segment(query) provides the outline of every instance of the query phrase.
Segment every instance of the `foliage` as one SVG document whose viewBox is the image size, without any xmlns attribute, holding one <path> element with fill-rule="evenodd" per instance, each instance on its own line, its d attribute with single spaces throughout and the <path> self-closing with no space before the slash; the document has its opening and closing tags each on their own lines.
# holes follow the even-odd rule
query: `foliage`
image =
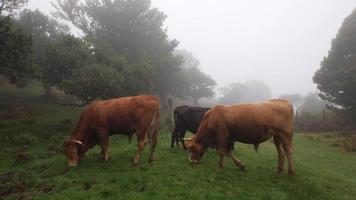
<svg viewBox="0 0 356 200">
<path fill-rule="evenodd" d="M 3 75 L 9 79 L 10 83 L 15 84 L 18 86 L 24 86 L 29 78 L 33 78 L 36 74 L 36 67 L 32 64 L 31 53 L 31 38 L 20 30 L 15 28 L 10 17 L 8 16 L 0 16 L 0 74 Z"/>
<path fill-rule="evenodd" d="M 284 99 L 288 100 L 292 105 L 293 103 L 293 106 L 298 107 L 302 104 L 303 104 L 304 100 L 304 97 L 300 94 L 284 94 L 279 96 L 280 99 Z"/>
<path fill-rule="evenodd" d="M 10 15 L 14 14 L 14 12 L 22 8 L 28 1 L 29 0 L 1 0 L 0 3 L 0 15 L 2 16 L 7 14 Z"/>
<path fill-rule="evenodd" d="M 327 106 L 327 101 L 323 100 L 319 98 L 317 93 L 314 93 L 310 92 L 310 93 L 305 96 L 304 95 L 303 102 L 298 108 L 298 111 L 305 112 L 319 113 L 323 112 L 323 110 L 327 109 L 326 104 Z"/>
<path fill-rule="evenodd" d="M 169 40 L 166 31 L 163 27 L 166 16 L 156 8 L 152 8 L 150 0 L 135 0 L 131 1 L 119 0 L 88 0 L 84 2 L 76 0 L 58 0 L 54 5 L 57 9 L 56 16 L 71 23 L 83 32 L 85 40 L 91 44 L 94 49 L 99 49 L 104 52 L 108 51 L 116 57 L 124 57 L 127 62 L 126 71 L 122 73 L 122 69 L 118 69 L 118 73 L 130 74 L 134 71 L 137 72 L 134 77 L 128 77 L 123 88 L 130 88 L 134 87 L 132 91 L 128 89 L 124 89 L 126 92 L 147 91 L 158 94 L 164 98 L 169 94 L 174 93 L 174 83 L 170 82 L 176 73 L 181 62 L 179 58 L 172 53 L 178 44 L 177 40 Z M 144 82 L 134 85 L 141 80 Z M 134 69 L 128 69 L 128 67 L 134 67 Z M 133 81 L 132 83 L 127 81 Z"/>
<path fill-rule="evenodd" d="M 37 77 L 42 83 L 44 87 L 44 97 L 49 98 L 51 97 L 51 86 L 53 86 L 53 82 L 48 80 L 52 78 L 48 76 L 59 76 L 57 75 L 48 74 L 49 71 L 48 66 L 46 51 L 46 44 L 60 35 L 68 32 L 69 28 L 55 20 L 50 18 L 42 13 L 38 10 L 33 11 L 27 9 L 22 11 L 16 21 L 15 25 L 21 28 L 25 32 L 31 35 L 32 43 L 32 51 L 33 62 L 37 67 L 39 76 Z"/>
<path fill-rule="evenodd" d="M 307 111 L 303 110 L 301 111 L 297 111 L 295 118 L 294 128 L 296 132 L 324 132 L 337 131 L 342 129 L 345 127 L 345 123 L 343 119 L 333 111 L 324 109 L 324 110 L 317 112 Z"/>
<path fill-rule="evenodd" d="M 185 50 L 176 50 L 175 54 L 183 58 L 184 62 L 182 63 L 180 72 L 177 75 L 176 95 L 183 98 L 187 96 L 192 98 L 197 107 L 199 99 L 204 98 L 209 98 L 213 97 L 215 93 L 213 88 L 216 86 L 216 82 L 209 76 L 203 72 L 199 68 L 199 61 L 189 52 Z"/>
<path fill-rule="evenodd" d="M 50 18 L 42 13 L 38 10 L 34 11 L 27 9 L 20 13 L 19 17 L 16 21 L 16 25 L 20 27 L 23 31 L 31 35 L 32 40 L 32 44 L 34 52 L 33 52 L 35 59 L 35 63 L 43 68 L 45 67 L 46 58 L 45 47 L 46 43 L 58 35 L 69 32 L 69 28 L 55 20 Z"/>
<path fill-rule="evenodd" d="M 355 47 L 356 43 L 356 9 L 344 21 L 336 36 L 332 41 L 331 48 L 328 54 L 321 63 L 321 67 L 314 75 L 313 79 L 320 91 L 320 97 L 330 102 L 336 110 L 341 111 L 349 119 L 350 123 L 355 124 L 354 117 L 356 113 L 356 51 Z"/>
<path fill-rule="evenodd" d="M 276 175 L 274 171 L 277 160 L 277 154 L 273 143 L 268 142 L 261 144 L 259 152 L 255 153 L 251 145 L 239 144 L 235 147 L 239 157 L 247 164 L 247 171 L 239 171 L 232 161 L 227 158 L 225 168 L 219 168 L 217 163 L 219 156 L 214 149 L 209 150 L 199 165 L 188 164 L 186 152 L 179 148 L 171 149 L 169 145 L 170 135 L 168 131 L 161 132 L 158 139 L 159 143 L 156 150 L 157 161 L 150 163 L 146 162 L 149 150 L 146 146 L 140 166 L 132 166 L 131 159 L 137 149 L 135 143 L 128 143 L 126 137 L 116 136 L 111 136 L 109 149 L 110 155 L 108 162 L 102 162 L 100 158 L 100 148 L 96 147 L 90 150 L 77 168 L 68 168 L 61 149 L 62 142 L 70 135 L 70 130 L 64 127 L 78 120 L 82 108 L 73 108 L 44 102 L 39 98 L 40 93 L 32 93 L 33 85 L 29 84 L 23 89 L 11 87 L 16 94 L 6 94 L 10 96 L 16 96 L 15 102 L 21 101 L 32 102 L 31 106 L 36 114 L 36 124 L 23 124 L 19 122 L 14 126 L 0 127 L 0 179 L 1 183 L 0 192 L 2 199 L 119 199 L 183 199 L 290 199 L 323 199 L 327 200 L 354 199 L 356 192 L 354 188 L 356 181 L 350 174 L 356 174 L 354 154 L 344 152 L 338 148 L 332 147 L 324 138 L 320 140 L 310 140 L 299 134 L 294 134 L 294 158 L 296 162 L 297 175 L 293 178 L 285 174 Z M 4 85 L 0 85 L 0 97 L 4 95 Z M 37 90 L 42 89 L 40 84 L 36 84 Z M 27 96 L 17 94 L 32 94 Z M 0 122 L 8 122 L 7 119 Z"/>
<path fill-rule="evenodd" d="M 100 65 L 90 65 L 85 67 L 81 67 L 78 69 L 72 72 L 71 78 L 65 80 L 61 83 L 60 88 L 64 90 L 67 94 L 76 96 L 82 100 L 85 104 L 87 104 L 94 100 L 103 99 L 107 99 L 111 97 L 120 95 L 121 87 L 122 75 L 113 68 L 108 66 Z"/>
<path fill-rule="evenodd" d="M 249 80 L 251 81 L 246 81 L 246 83 L 245 84 L 241 83 L 231 83 L 229 86 L 220 88 L 220 92 L 222 93 L 222 97 L 219 98 L 220 103 L 225 104 L 233 104 L 238 103 L 255 102 L 260 101 L 267 100 L 272 97 L 271 96 L 271 89 L 264 83 L 260 81 L 254 80 Z"/>
<path fill-rule="evenodd" d="M 45 47 L 46 57 L 46 64 L 44 69 L 43 67 L 43 75 L 42 79 L 46 82 L 51 86 L 57 86 L 61 84 L 63 80 L 75 78 L 74 71 L 84 66 L 88 65 L 90 56 L 91 56 L 92 52 L 89 48 L 89 46 L 86 42 L 71 35 L 60 35 L 47 43 Z"/>
</svg>

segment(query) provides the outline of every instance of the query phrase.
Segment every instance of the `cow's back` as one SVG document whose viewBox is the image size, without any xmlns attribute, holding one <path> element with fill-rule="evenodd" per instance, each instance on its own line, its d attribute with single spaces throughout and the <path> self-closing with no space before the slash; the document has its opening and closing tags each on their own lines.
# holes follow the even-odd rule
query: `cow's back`
<svg viewBox="0 0 356 200">
<path fill-rule="evenodd" d="M 152 121 L 152 117 L 159 113 L 159 102 L 157 98 L 153 96 L 145 95 L 139 95 L 141 96 L 136 96 L 119 98 L 96 102 L 88 106 L 84 112 L 88 119 L 86 120 L 88 125 L 90 129 L 97 129 L 101 127 L 106 127 L 106 128 L 123 132 L 133 132 L 140 126 L 148 124 Z"/>
<path fill-rule="evenodd" d="M 251 104 L 244 104 L 224 106 L 216 106 L 206 114 L 211 115 L 210 119 L 212 128 L 218 129 L 223 126 L 226 127 L 232 139 L 242 142 L 256 144 L 265 141 L 277 132 L 291 133 L 293 130 L 293 109 L 290 103 L 284 100 L 272 100 L 264 102 Z"/>
<path fill-rule="evenodd" d="M 187 106 L 180 106 L 175 108 L 174 113 L 175 124 L 178 131 L 182 131 L 183 132 L 188 130 L 189 131 L 195 134 L 197 130 L 206 111 L 210 109 L 210 108 L 193 107 Z"/>
</svg>

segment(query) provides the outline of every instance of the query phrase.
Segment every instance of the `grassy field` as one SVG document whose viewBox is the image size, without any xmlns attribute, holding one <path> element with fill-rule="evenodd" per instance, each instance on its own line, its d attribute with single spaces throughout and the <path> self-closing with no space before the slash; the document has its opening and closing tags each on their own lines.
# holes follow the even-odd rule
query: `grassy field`
<svg viewBox="0 0 356 200">
<path fill-rule="evenodd" d="M 356 153 L 345 153 L 341 148 L 331 146 L 334 137 L 331 133 L 321 136 L 301 134 L 295 134 L 294 140 L 295 148 L 295 156 L 297 175 L 293 177 L 289 177 L 286 172 L 281 175 L 275 175 L 275 167 L 277 163 L 276 151 L 272 142 L 267 142 L 261 145 L 257 154 L 251 146 L 238 143 L 235 147 L 235 152 L 246 165 L 248 171 L 241 171 L 227 158 L 225 168 L 219 168 L 217 164 L 219 158 L 215 150 L 209 150 L 199 165 L 193 165 L 187 162 L 187 152 L 180 148 L 169 148 L 169 131 L 164 129 L 160 131 L 158 146 L 156 152 L 157 161 L 147 164 L 148 154 L 148 148 L 146 148 L 140 164 L 134 167 L 131 162 L 136 149 L 136 142 L 129 143 L 126 137 L 120 136 L 112 136 L 109 151 L 109 161 L 105 163 L 101 161 L 99 147 L 89 150 L 84 159 L 77 168 L 68 168 L 64 157 L 61 151 L 61 146 L 64 140 L 70 133 L 79 116 L 80 108 L 65 107 L 41 101 L 39 97 L 40 93 L 36 87 L 29 87 L 21 90 L 2 85 L 0 89 L 1 112 L 0 117 L 0 199 L 324 199 L 356 199 Z M 14 104 L 23 106 L 9 109 Z"/>
</svg>

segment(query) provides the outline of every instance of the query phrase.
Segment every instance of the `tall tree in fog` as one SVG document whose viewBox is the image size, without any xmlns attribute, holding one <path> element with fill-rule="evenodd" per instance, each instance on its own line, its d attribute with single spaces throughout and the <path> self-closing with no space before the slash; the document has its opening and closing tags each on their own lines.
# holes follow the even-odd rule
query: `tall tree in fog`
<svg viewBox="0 0 356 200">
<path fill-rule="evenodd" d="M 161 96 L 163 105 L 165 103 L 165 99 L 168 94 L 174 93 L 174 85 L 171 81 L 174 75 L 179 69 L 178 67 L 181 63 L 180 59 L 172 54 L 178 43 L 176 40 L 169 40 L 166 31 L 163 26 L 166 16 L 156 8 L 152 8 L 150 0 L 134 0 L 130 1 L 122 0 L 88 0 L 84 1 L 74 0 L 57 0 L 55 6 L 57 10 L 56 14 L 57 16 L 70 22 L 84 33 L 85 40 L 92 44 L 97 53 L 104 52 L 111 52 L 125 58 L 127 62 L 127 66 L 136 66 L 133 70 L 128 68 L 125 73 L 121 65 L 115 70 L 137 77 L 130 83 L 131 76 L 123 83 L 123 87 L 129 94 L 133 87 L 140 92 L 152 92 Z M 145 88 L 135 88 L 135 83 L 141 80 L 145 80 L 145 86 L 149 86 L 149 89 Z M 142 69 L 144 73 L 140 72 Z"/>
<path fill-rule="evenodd" d="M 34 77 L 36 70 L 31 61 L 31 37 L 23 32 L 20 28 L 14 26 L 14 21 L 12 17 L 11 18 L 13 12 L 21 8 L 27 1 L 23 0 L 21 1 L 5 0 L 1 0 L 0 3 L 0 74 L 4 76 L 8 79 L 10 83 L 15 84 L 18 86 L 24 86 L 27 80 Z"/>
<path fill-rule="evenodd" d="M 254 102 L 266 100 L 270 98 L 271 98 L 271 91 L 270 87 L 265 84 L 264 82 L 256 80 L 251 80 L 244 83 L 246 84 L 240 83 L 232 83 L 228 86 L 226 87 L 220 88 L 220 92 L 222 93 L 222 97 L 219 99 L 220 103 L 227 104 L 243 103 L 250 102 Z"/>
<path fill-rule="evenodd" d="M 53 77 L 61 76 L 63 75 L 57 72 L 62 70 L 57 71 L 48 68 L 54 65 L 48 64 L 45 49 L 46 44 L 53 40 L 61 34 L 69 32 L 69 28 L 55 20 L 50 18 L 38 10 L 33 11 L 27 9 L 22 11 L 19 17 L 16 21 L 16 25 L 20 27 L 24 31 L 30 35 L 32 40 L 33 60 L 39 71 L 39 79 L 43 84 L 45 93 L 45 97 L 49 98 L 51 95 L 51 87 L 59 84 L 57 77 L 55 81 Z M 67 59 L 62 57 L 61 57 L 61 59 Z M 70 65 L 64 67 L 71 67 Z"/>
<path fill-rule="evenodd" d="M 292 106 L 299 107 L 302 103 L 303 105 L 303 102 L 304 100 L 302 95 L 300 94 L 284 94 L 278 97 L 281 99 L 285 99 L 287 100 L 292 104 L 294 105 Z"/>
<path fill-rule="evenodd" d="M 216 86 L 216 82 L 209 76 L 200 70 L 199 67 L 200 63 L 191 53 L 185 50 L 176 50 L 175 53 L 183 58 L 183 63 L 181 66 L 181 71 L 177 75 L 177 81 L 176 79 L 177 86 L 177 90 L 178 96 L 183 97 L 188 96 L 192 98 L 197 107 L 199 103 L 199 99 L 204 98 L 210 98 L 214 96 L 214 87 Z"/>
<path fill-rule="evenodd" d="M 219 98 L 219 102 L 223 104 L 230 104 L 241 103 L 245 101 L 245 96 L 243 96 L 247 94 L 247 88 L 245 84 L 241 83 L 232 83 L 228 86 L 220 88 L 219 87 L 220 92 L 222 95 L 223 96 Z"/>
<path fill-rule="evenodd" d="M 1 0 L 0 3 L 0 15 L 12 15 L 14 11 L 16 11 L 22 8 L 28 1 L 29 0 Z"/>
<path fill-rule="evenodd" d="M 302 112 L 320 113 L 326 108 L 327 102 L 327 101 L 320 99 L 317 93 L 315 93 L 309 92 L 303 99 L 303 104 L 299 106 L 298 110 Z"/>
<path fill-rule="evenodd" d="M 320 91 L 320 96 L 321 98 L 330 102 L 335 105 L 334 108 L 347 115 L 344 115 L 349 118 L 352 123 L 356 124 L 354 118 L 356 115 L 356 50 L 356 9 L 344 21 L 336 36 L 332 41 L 331 49 L 326 57 L 322 60 L 320 69 L 314 75 L 313 79 Z"/>
</svg>

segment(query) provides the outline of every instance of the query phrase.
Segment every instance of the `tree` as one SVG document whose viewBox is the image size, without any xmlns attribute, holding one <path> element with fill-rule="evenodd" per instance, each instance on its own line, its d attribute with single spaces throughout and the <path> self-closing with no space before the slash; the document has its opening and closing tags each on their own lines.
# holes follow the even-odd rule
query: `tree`
<svg viewBox="0 0 356 200">
<path fill-rule="evenodd" d="M 317 93 L 315 93 L 309 92 L 303 99 L 303 104 L 299 107 L 298 111 L 299 109 L 301 112 L 322 113 L 326 108 L 327 103 L 326 101 L 319 98 Z"/>
<path fill-rule="evenodd" d="M 3 16 L 5 14 L 11 15 L 15 11 L 20 9 L 29 1 L 27 0 L 1 0 L 0 3 L 0 15 Z"/>
<path fill-rule="evenodd" d="M 245 84 L 239 83 L 232 83 L 228 85 L 230 86 L 223 87 L 219 89 L 221 94 L 222 94 L 222 97 L 219 98 L 219 102 L 223 104 L 230 104 L 241 103 L 243 102 L 245 97 L 243 96 L 248 93 L 247 92 L 248 89 Z"/>
<path fill-rule="evenodd" d="M 46 62 L 42 70 L 43 76 L 41 80 L 50 86 L 59 86 L 64 80 L 74 78 L 74 71 L 89 64 L 89 60 L 92 53 L 90 49 L 88 44 L 84 41 L 71 35 L 61 35 L 47 42 L 45 48 Z"/>
<path fill-rule="evenodd" d="M 356 124 L 353 118 L 356 114 L 356 47 L 356 9 L 344 21 L 336 36 L 332 41 L 332 44 L 327 56 L 322 60 L 320 69 L 314 74 L 313 80 L 317 85 L 317 87 L 320 91 L 320 97 L 325 100 L 331 103 L 333 108 L 343 113 L 345 117 L 349 119 L 351 123 Z"/>
<path fill-rule="evenodd" d="M 0 74 L 8 78 L 9 82 L 18 86 L 24 86 L 27 80 L 35 76 L 36 69 L 31 63 L 31 38 L 27 34 L 23 33 L 21 29 L 14 27 L 12 18 L 11 17 L 14 12 L 22 7 L 29 0 L 1 0 L 0 3 Z"/>
<path fill-rule="evenodd" d="M 58 0 L 54 6 L 57 8 L 56 16 L 71 23 L 83 32 L 85 40 L 91 44 L 94 48 L 104 52 L 108 51 L 126 59 L 127 65 L 136 67 L 134 71 L 142 70 L 146 73 L 141 72 L 137 74 L 133 83 L 128 83 L 130 78 L 126 79 L 124 89 L 127 85 L 129 89 L 135 84 L 137 80 L 149 80 L 150 92 L 155 93 L 161 96 L 161 102 L 165 107 L 166 95 L 174 93 L 174 85 L 171 81 L 174 77 L 175 73 L 179 71 L 180 59 L 172 53 L 178 44 L 177 40 L 168 40 L 167 31 L 163 27 L 166 16 L 156 8 L 152 8 L 150 0 L 86 0 L 85 2 L 77 0 Z M 139 88 L 134 88 L 138 92 L 146 91 L 147 87 Z M 117 68 L 118 72 L 122 72 L 123 68 Z M 136 66 L 145 66 L 140 69 Z M 127 72 L 133 71 L 127 69 Z M 143 77 L 136 77 L 140 75 Z"/>
<path fill-rule="evenodd" d="M 177 84 L 176 91 L 176 96 L 183 98 L 187 97 L 187 96 L 192 98 L 197 107 L 199 99 L 204 98 L 210 98 L 215 95 L 214 88 L 216 86 L 216 82 L 209 76 L 207 75 L 199 69 L 199 61 L 189 52 L 185 50 L 176 50 L 175 54 L 182 57 L 184 61 L 182 62 L 181 69 L 179 73 L 177 73 L 177 79 L 175 80 Z"/>
<path fill-rule="evenodd" d="M 296 107 L 298 107 L 303 103 L 303 99 L 304 100 L 302 95 L 300 94 L 284 94 L 278 97 L 281 99 L 285 99 L 287 100 Z"/>
<path fill-rule="evenodd" d="M 222 97 L 219 98 L 220 103 L 225 104 L 243 103 L 261 101 L 271 98 L 271 88 L 261 81 L 253 80 L 249 80 L 251 81 L 246 81 L 246 83 L 245 84 L 241 83 L 232 83 L 228 86 L 226 87 L 220 88 L 220 92 L 222 93 Z"/>
<path fill-rule="evenodd" d="M 60 76 L 57 74 L 48 74 L 52 70 L 48 68 L 53 65 L 48 66 L 46 51 L 46 44 L 63 34 L 69 32 L 69 28 L 55 20 L 50 18 L 42 13 L 38 10 L 33 11 L 26 9 L 21 13 L 16 21 L 16 25 L 20 27 L 23 31 L 31 35 L 32 43 L 33 54 L 34 64 L 38 67 L 41 77 L 40 75 L 39 79 L 42 83 L 44 87 L 45 95 L 46 99 L 51 97 L 51 86 L 57 86 L 60 82 L 52 80 L 54 76 Z"/>
<path fill-rule="evenodd" d="M 117 70 L 109 66 L 99 65 L 95 64 L 90 66 L 81 67 L 73 71 L 72 77 L 64 80 L 60 85 L 60 89 L 64 90 L 66 94 L 72 95 L 77 97 L 84 103 L 80 105 L 85 105 L 89 103 L 94 100 L 102 99 L 106 99 L 110 98 L 114 96 L 120 96 L 121 84 L 122 74 L 118 73 Z"/>
<path fill-rule="evenodd" d="M 220 92 L 222 93 L 222 97 L 220 97 L 219 101 L 224 104 L 244 103 L 251 102 L 262 101 L 271 98 L 271 89 L 266 84 L 261 81 L 255 80 L 250 80 L 245 83 L 246 84 L 240 83 L 231 83 L 230 85 L 226 87 L 220 88 Z"/>
<path fill-rule="evenodd" d="M 8 16 L 0 16 L 0 74 L 1 74 L 8 78 L 9 82 L 18 86 L 24 86 L 27 80 L 34 77 L 36 71 L 35 66 L 32 65 L 31 56 L 31 38 L 26 34 L 19 29 L 15 29 L 12 22 L 11 18 Z"/>
<path fill-rule="evenodd" d="M 263 82 L 258 80 L 247 80 L 245 84 L 247 88 L 247 93 L 245 99 L 246 102 L 254 102 L 267 100 L 271 98 L 271 91 L 270 87 Z"/>
</svg>

